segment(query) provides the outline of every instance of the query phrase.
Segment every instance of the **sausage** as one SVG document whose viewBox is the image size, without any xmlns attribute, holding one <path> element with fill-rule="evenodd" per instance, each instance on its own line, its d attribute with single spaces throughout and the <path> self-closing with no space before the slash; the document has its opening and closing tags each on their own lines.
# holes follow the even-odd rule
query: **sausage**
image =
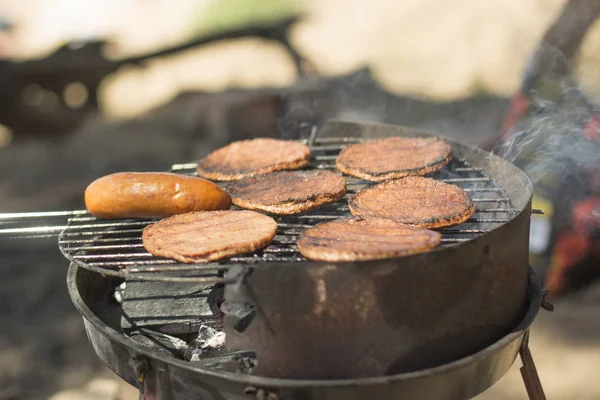
<svg viewBox="0 0 600 400">
<path fill-rule="evenodd" d="M 105 219 L 126 218 L 161 218 L 194 211 L 208 211 L 229 209 L 231 205 L 231 197 L 215 183 L 202 178 L 180 175 L 172 173 L 149 173 L 124 172 L 107 175 L 96 180 L 89 185 L 85 192 L 85 202 L 87 210 L 94 216 Z"/>
</svg>

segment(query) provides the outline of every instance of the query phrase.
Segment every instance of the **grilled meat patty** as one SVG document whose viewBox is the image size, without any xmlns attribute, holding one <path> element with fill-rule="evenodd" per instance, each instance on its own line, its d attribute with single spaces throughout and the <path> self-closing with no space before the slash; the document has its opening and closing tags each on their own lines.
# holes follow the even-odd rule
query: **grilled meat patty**
<svg viewBox="0 0 600 400">
<path fill-rule="evenodd" d="M 253 211 L 244 210 L 238 211 L 228 210 L 226 211 L 194 212 L 176 215 L 162 220 L 145 228 L 142 235 L 143 244 L 147 251 L 156 256 L 170 258 L 185 263 L 194 263 L 209 262 L 236 255 L 248 253 L 264 248 L 271 243 L 276 234 L 278 224 L 272 218 Z"/>
<path fill-rule="evenodd" d="M 334 202 L 342 198 L 346 192 L 346 183 L 344 177 L 329 171 L 311 170 L 309 171 L 282 171 L 269 174 L 250 177 L 234 182 L 228 186 L 227 190 L 232 198 L 232 202 L 239 207 L 264 211 L 276 214 L 293 214 L 316 208 L 323 204 Z"/>
<path fill-rule="evenodd" d="M 417 175 L 423 175 L 443 168 L 452 159 L 452 153 L 450 145 L 440 139 L 431 138 L 390 137 L 383 139 L 377 139 L 358 144 L 350 145 L 341 151 L 336 161 L 336 167 L 345 174 L 372 181 L 382 181 Z"/>
<path fill-rule="evenodd" d="M 292 141 L 263 138 L 258 138 L 250 140 L 246 140 L 234 142 L 213 152 L 199 162 L 197 169 L 199 175 L 206 178 L 219 181 L 231 181 L 258 174 L 264 174 L 276 171 L 299 169 L 309 164 L 310 151 L 309 147 L 303 144 Z"/>
<path fill-rule="evenodd" d="M 423 252 L 438 246 L 441 240 L 441 234 L 434 231 L 408 226 L 390 219 L 374 218 L 351 217 L 320 224 L 303 232 L 297 242 L 298 249 L 305 257 L 312 260 L 330 262 L 376 260 L 403 256 Z"/>
<path fill-rule="evenodd" d="M 459 187 L 429 178 L 419 177 L 408 177 L 401 179 L 387 181 L 362 190 L 347 201 L 352 215 L 375 217 L 390 218 L 409 225 L 425 228 L 439 228 L 464 223 L 475 211 L 475 206 L 468 194 Z"/>
</svg>

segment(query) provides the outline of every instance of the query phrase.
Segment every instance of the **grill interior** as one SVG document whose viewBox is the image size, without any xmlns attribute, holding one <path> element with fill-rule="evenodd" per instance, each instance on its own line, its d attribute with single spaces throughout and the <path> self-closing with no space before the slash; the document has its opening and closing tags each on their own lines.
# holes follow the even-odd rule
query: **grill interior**
<svg viewBox="0 0 600 400">
<path fill-rule="evenodd" d="M 80 266 L 107 275 L 143 280 L 218 283 L 235 281 L 235 277 L 224 277 L 224 272 L 233 265 L 242 265 L 249 268 L 265 262 L 292 262 L 307 261 L 298 251 L 295 244 L 299 234 L 305 229 L 325 221 L 351 215 L 347 205 L 347 197 L 374 183 L 347 176 L 347 194 L 342 200 L 305 213 L 291 216 L 273 216 L 279 224 L 277 235 L 271 245 L 261 251 L 208 264 L 183 264 L 173 260 L 152 256 L 143 247 L 141 233 L 144 227 L 157 220 L 151 219 L 141 220 L 137 219 L 110 221 L 97 219 L 89 214 L 82 212 L 69 219 L 68 224 L 59 236 L 59 244 L 62 252 L 70 260 Z M 459 186 L 469 194 L 476 205 L 477 211 L 468 221 L 460 225 L 442 229 L 442 246 L 452 246 L 469 240 L 509 221 L 518 210 L 514 208 L 504 190 L 478 168 L 463 160 L 454 158 L 446 167 L 430 176 L 436 179 Z M 311 157 L 310 168 L 336 171 L 335 160 L 339 152 L 348 144 L 362 142 L 362 138 L 317 137 L 310 138 Z M 172 172 L 188 175 L 196 175 L 196 163 L 172 165 Z"/>
</svg>

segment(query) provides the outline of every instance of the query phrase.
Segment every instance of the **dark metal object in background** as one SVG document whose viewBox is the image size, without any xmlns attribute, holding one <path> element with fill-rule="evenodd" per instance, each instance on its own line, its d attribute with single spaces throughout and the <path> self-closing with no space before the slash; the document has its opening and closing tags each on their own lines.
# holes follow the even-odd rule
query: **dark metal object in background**
<svg viewBox="0 0 600 400">
<path fill-rule="evenodd" d="M 0 59 L 0 123 L 10 127 L 16 135 L 65 134 L 77 127 L 86 116 L 98 110 L 98 88 L 105 77 L 127 65 L 135 65 L 142 66 L 145 61 L 167 56 L 219 41 L 247 37 L 258 37 L 275 41 L 281 44 L 291 56 L 300 76 L 305 76 L 305 67 L 310 65 L 289 42 L 288 31 L 298 20 L 297 16 L 268 24 L 252 25 L 209 35 L 178 45 L 158 51 L 117 60 L 109 60 L 104 56 L 103 51 L 107 43 L 103 41 L 93 41 L 81 43 L 71 43 L 62 47 L 46 58 L 17 62 Z M 82 84 L 87 92 L 87 101 L 76 109 L 66 103 L 63 94 L 68 85 L 74 83 Z"/>
</svg>

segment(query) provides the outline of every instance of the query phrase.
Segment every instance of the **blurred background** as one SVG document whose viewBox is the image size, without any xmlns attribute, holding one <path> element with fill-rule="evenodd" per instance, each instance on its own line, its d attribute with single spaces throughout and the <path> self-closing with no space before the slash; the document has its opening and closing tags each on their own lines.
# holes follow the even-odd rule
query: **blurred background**
<svg viewBox="0 0 600 400">
<path fill-rule="evenodd" d="M 82 209 L 85 186 L 97 177 L 116 171 L 161 171 L 176 163 L 193 161 L 232 140 L 269 135 L 294 136 L 303 121 L 318 125 L 331 118 L 376 121 L 422 128 L 500 153 L 527 171 L 537 187 L 533 205 L 546 213 L 532 219 L 531 260 L 549 288 L 557 309 L 553 314 L 542 312 L 534 325 L 530 344 L 548 399 L 600 399 L 596 368 L 600 363 L 600 304 L 598 227 L 600 178 L 593 166 L 598 166 L 596 105 L 600 98 L 600 29 L 597 0 L 456 0 L 450 3 L 439 0 L 126 0 L 3 0 L 0 4 L 0 213 Z M 134 399 L 137 395 L 99 362 L 87 340 L 80 316 L 71 304 L 64 284 L 67 262 L 58 251 L 55 237 L 23 241 L 3 240 L 0 235 L 0 399 Z M 477 399 L 526 399 L 517 361 L 507 376 Z"/>
</svg>

